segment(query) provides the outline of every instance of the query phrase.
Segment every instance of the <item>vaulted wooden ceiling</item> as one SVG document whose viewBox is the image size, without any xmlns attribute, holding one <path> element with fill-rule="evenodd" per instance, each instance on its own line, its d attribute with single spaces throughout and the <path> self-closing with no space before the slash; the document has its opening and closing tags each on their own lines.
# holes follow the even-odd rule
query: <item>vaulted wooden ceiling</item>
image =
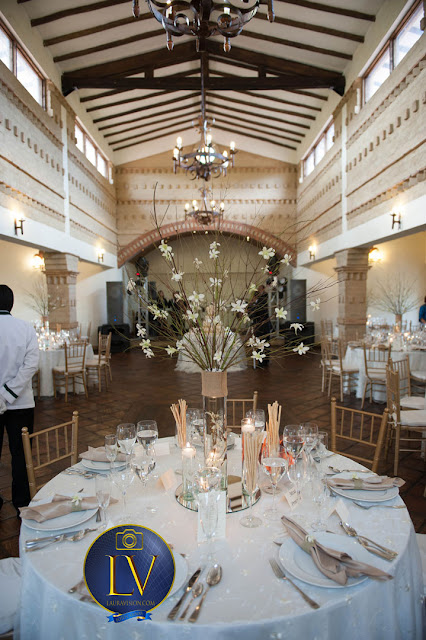
<svg viewBox="0 0 426 640">
<path fill-rule="evenodd" d="M 275 0 L 275 23 L 268 23 L 266 0 L 262 0 L 257 16 L 247 24 L 242 33 L 231 41 L 232 49 L 228 54 L 223 51 L 222 38 L 216 37 L 209 40 L 204 54 L 207 115 L 215 118 L 214 129 L 238 140 L 238 133 L 257 147 L 272 145 L 283 152 L 296 150 L 309 131 L 332 91 L 343 94 L 345 85 L 344 71 L 373 22 L 384 0 Z M 61 0 L 60 4 L 55 0 L 17 0 L 25 9 L 61 71 L 64 95 L 77 90 L 81 102 L 112 150 L 119 151 L 136 147 L 141 156 L 160 138 L 193 130 L 192 122 L 200 113 L 200 53 L 196 52 L 195 39 L 187 36 L 176 39 L 173 51 L 167 51 L 165 31 L 143 4 L 139 20 L 132 16 L 131 0 Z"/>
</svg>

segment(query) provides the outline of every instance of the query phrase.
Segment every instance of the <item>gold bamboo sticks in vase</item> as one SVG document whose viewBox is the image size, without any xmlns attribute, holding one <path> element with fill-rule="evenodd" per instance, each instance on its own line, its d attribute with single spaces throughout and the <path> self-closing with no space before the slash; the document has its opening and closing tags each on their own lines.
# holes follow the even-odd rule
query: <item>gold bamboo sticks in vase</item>
<svg viewBox="0 0 426 640">
<path fill-rule="evenodd" d="M 174 417 L 176 425 L 176 430 L 177 444 L 181 449 L 185 447 L 187 442 L 186 423 L 187 402 L 183 399 L 179 399 L 177 404 L 172 404 L 170 408 Z"/>
<path fill-rule="evenodd" d="M 268 404 L 268 419 L 266 422 L 267 442 L 271 450 L 277 448 L 280 442 L 279 436 L 279 432 L 281 417 L 281 412 L 282 408 L 276 400 L 272 405 Z"/>
</svg>

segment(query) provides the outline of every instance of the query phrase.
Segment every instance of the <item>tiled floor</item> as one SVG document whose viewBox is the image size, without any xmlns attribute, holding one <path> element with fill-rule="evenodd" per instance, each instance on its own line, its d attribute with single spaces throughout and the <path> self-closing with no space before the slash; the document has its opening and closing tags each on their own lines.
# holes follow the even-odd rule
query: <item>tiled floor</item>
<svg viewBox="0 0 426 640">
<path fill-rule="evenodd" d="M 72 396 L 66 405 L 63 398 L 43 398 L 37 401 L 35 417 L 36 429 L 44 428 L 70 419 L 73 410 L 78 410 L 80 417 L 79 440 L 79 450 L 84 451 L 88 445 L 98 446 L 103 444 L 103 435 L 115 431 L 115 426 L 121 422 L 132 422 L 145 418 L 154 418 L 159 425 L 160 437 L 174 433 L 174 425 L 169 406 L 179 398 L 185 398 L 189 404 L 200 403 L 201 383 L 199 374 L 175 373 L 174 368 L 176 360 L 172 359 L 159 359 L 147 360 L 138 349 L 125 353 L 112 355 L 113 383 L 108 394 L 91 387 L 88 401 L 83 395 Z M 292 355 L 281 360 L 272 362 L 268 368 L 254 370 L 250 368 L 244 372 L 228 374 L 229 397 L 249 397 L 255 389 L 259 391 L 260 407 L 265 409 L 268 402 L 279 401 L 283 407 L 282 424 L 309 420 L 317 422 L 321 429 L 329 430 L 330 416 L 330 405 L 326 394 L 321 393 L 319 354 L 310 353 L 303 357 Z M 417 532 L 426 533 L 426 500 L 423 496 L 425 484 L 425 463 L 418 454 L 402 454 L 399 474 L 406 482 L 400 493 L 407 505 Z M 6 439 L 0 465 L 0 492 L 6 501 L 0 513 L 0 558 L 18 554 L 19 521 L 10 502 L 10 460 Z M 356 408 L 360 408 L 360 402 L 352 395 L 345 403 Z M 383 405 L 374 404 L 364 408 L 377 412 L 383 411 Z M 381 471 L 392 474 L 391 461 L 383 464 Z"/>
</svg>

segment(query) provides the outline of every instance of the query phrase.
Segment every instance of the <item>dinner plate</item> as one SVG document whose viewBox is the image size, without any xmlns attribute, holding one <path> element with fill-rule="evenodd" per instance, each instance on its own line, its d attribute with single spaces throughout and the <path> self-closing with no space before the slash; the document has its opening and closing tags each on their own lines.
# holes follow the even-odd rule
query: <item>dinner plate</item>
<svg viewBox="0 0 426 640">
<path fill-rule="evenodd" d="M 22 521 L 28 528 L 40 531 L 57 531 L 69 529 L 77 527 L 92 518 L 96 513 L 98 508 L 87 510 L 77 511 L 41 522 L 37 522 L 36 520 L 24 519 Z M 52 499 L 38 500 L 33 506 L 48 503 Z"/>
<path fill-rule="evenodd" d="M 168 597 L 174 595 L 183 585 L 187 577 L 188 572 L 188 568 L 186 560 L 178 553 L 173 554 L 175 565 L 175 576 L 174 581 L 171 592 Z"/>
<path fill-rule="evenodd" d="M 111 468 L 110 462 L 93 461 L 84 459 L 81 459 L 81 462 L 84 467 L 92 471 L 100 473 L 109 472 Z M 116 469 L 120 469 L 126 466 L 126 462 L 118 461 L 114 461 L 113 466 Z"/>
<path fill-rule="evenodd" d="M 279 560 L 284 570 L 289 572 L 292 576 L 308 584 L 325 588 L 345 588 L 355 586 L 367 580 L 368 576 L 349 577 L 346 585 L 341 585 L 326 577 L 316 566 L 311 556 L 300 548 L 290 537 L 284 539 L 279 551 Z M 371 555 L 353 539 L 344 536 L 323 532 L 319 532 L 315 534 L 315 539 L 320 543 L 332 549 L 348 553 L 354 560 L 371 564 Z"/>
<path fill-rule="evenodd" d="M 399 487 L 392 487 L 388 489 L 368 491 L 370 490 L 345 489 L 330 487 L 333 492 L 351 500 L 367 502 L 377 502 L 378 503 L 388 501 L 399 495 Z M 348 479 L 353 478 L 354 474 L 353 472 L 342 472 L 342 473 L 334 475 L 334 478 Z M 365 480 L 369 477 L 363 473 L 359 475 L 361 479 Z"/>
</svg>

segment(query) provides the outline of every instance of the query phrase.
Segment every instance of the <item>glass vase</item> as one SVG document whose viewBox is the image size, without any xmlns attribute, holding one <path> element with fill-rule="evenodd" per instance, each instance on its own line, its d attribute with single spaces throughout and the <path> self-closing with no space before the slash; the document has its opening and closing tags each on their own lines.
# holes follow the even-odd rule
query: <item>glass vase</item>
<svg viewBox="0 0 426 640">
<path fill-rule="evenodd" d="M 227 381 L 227 373 L 220 371 L 202 371 L 202 387 L 204 422 L 204 449 L 205 463 L 207 467 L 216 467 L 221 473 L 221 490 L 227 490 L 227 438 L 226 415 Z"/>
</svg>

